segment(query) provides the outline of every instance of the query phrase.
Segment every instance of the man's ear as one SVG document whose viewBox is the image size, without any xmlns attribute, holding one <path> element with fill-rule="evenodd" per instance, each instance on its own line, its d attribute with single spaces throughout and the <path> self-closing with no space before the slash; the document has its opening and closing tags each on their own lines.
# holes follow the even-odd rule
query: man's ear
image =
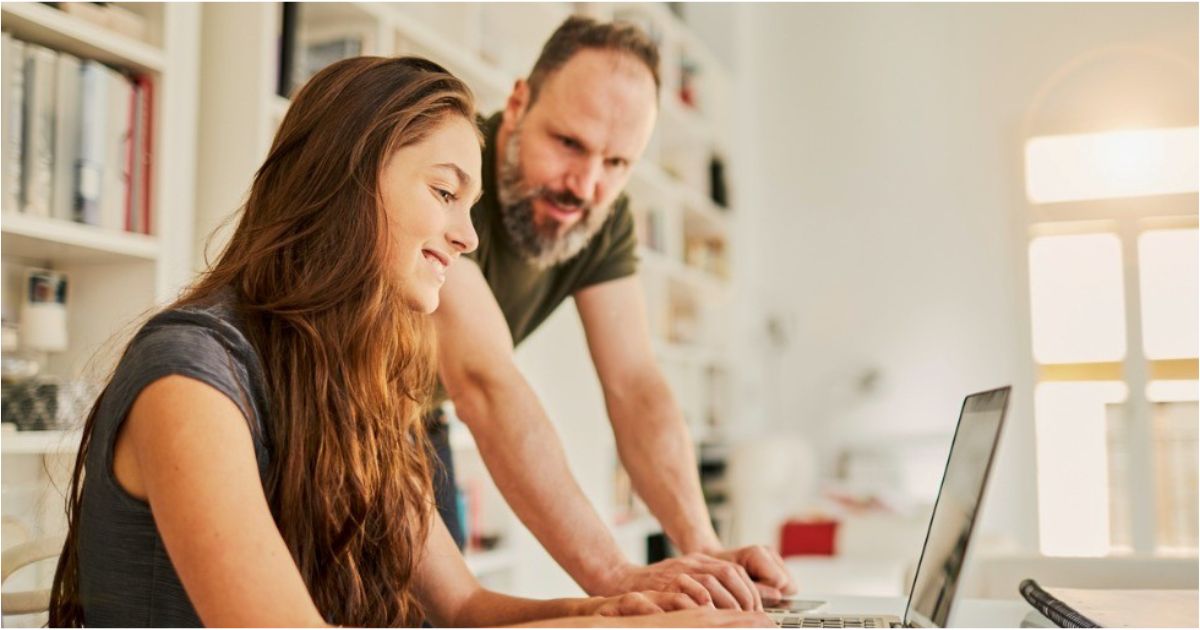
<svg viewBox="0 0 1200 630">
<path fill-rule="evenodd" d="M 523 116 L 529 101 L 530 90 L 528 83 L 525 79 L 517 79 L 514 83 L 513 88 L 506 102 L 503 115 L 503 123 L 507 130 L 511 130 L 515 128 L 516 124 Z"/>
</svg>

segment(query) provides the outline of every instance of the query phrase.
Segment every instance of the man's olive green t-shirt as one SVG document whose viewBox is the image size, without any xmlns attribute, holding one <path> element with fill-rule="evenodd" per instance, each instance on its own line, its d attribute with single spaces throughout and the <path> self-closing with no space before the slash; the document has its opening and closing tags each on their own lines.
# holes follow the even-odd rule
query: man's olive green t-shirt
<svg viewBox="0 0 1200 630">
<path fill-rule="evenodd" d="M 478 249 L 466 255 L 478 265 L 506 320 L 515 348 L 531 334 L 569 297 L 581 289 L 634 274 L 637 267 L 637 246 L 633 219 L 626 196 L 622 194 L 613 204 L 606 221 L 585 247 L 572 258 L 546 269 L 540 269 L 525 260 L 517 249 L 503 223 L 497 190 L 496 162 L 498 150 L 496 140 L 502 114 L 497 113 L 480 123 L 485 139 L 482 161 L 483 195 L 471 211 L 472 221 L 479 239 Z M 438 405 L 447 398 L 440 383 L 434 401 Z"/>
<path fill-rule="evenodd" d="M 636 243 L 633 218 L 624 194 L 614 202 L 607 220 L 586 246 L 571 259 L 546 269 L 539 269 L 524 259 L 516 249 L 500 215 L 496 181 L 496 137 L 502 116 L 498 113 L 481 123 L 486 141 L 482 162 L 484 194 L 472 210 L 472 221 L 479 238 L 479 247 L 468 256 L 478 265 L 505 317 L 515 345 L 519 344 L 547 319 L 564 300 L 583 288 L 634 274 L 637 266 Z"/>
</svg>

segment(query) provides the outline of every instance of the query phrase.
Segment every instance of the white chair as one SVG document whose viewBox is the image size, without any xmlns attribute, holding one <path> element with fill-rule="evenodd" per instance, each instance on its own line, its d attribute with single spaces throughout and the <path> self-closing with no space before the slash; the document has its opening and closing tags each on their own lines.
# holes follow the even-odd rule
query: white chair
<svg viewBox="0 0 1200 630">
<path fill-rule="evenodd" d="M 61 552 L 65 542 L 65 534 L 40 538 L 15 545 L 2 551 L 2 575 L 0 583 L 7 581 L 12 574 L 23 567 L 44 560 L 57 557 Z M 51 589 L 42 589 L 16 592 L 3 592 L 0 604 L 4 616 L 45 612 L 49 609 Z"/>
</svg>

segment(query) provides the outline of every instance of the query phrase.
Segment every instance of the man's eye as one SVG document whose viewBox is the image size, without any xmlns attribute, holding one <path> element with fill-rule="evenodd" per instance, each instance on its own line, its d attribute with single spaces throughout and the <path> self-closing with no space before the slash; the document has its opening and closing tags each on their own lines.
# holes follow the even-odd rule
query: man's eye
<svg viewBox="0 0 1200 630">
<path fill-rule="evenodd" d="M 576 141 L 570 138 L 566 137 L 560 137 L 560 142 L 566 147 L 573 150 L 577 150 L 583 147 Z"/>
<path fill-rule="evenodd" d="M 624 168 L 627 164 L 626 160 L 619 158 L 612 158 L 607 161 L 608 166 L 612 168 Z"/>
</svg>

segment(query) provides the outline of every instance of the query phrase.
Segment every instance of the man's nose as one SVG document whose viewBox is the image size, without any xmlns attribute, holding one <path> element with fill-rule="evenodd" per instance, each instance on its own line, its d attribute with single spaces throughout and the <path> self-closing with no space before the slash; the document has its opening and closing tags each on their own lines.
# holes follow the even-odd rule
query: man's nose
<svg viewBox="0 0 1200 630">
<path fill-rule="evenodd" d="M 578 161 L 568 177 L 568 189 L 580 200 L 586 204 L 592 203 L 596 198 L 597 189 L 602 173 L 602 160 L 598 158 L 590 158 Z"/>
</svg>

